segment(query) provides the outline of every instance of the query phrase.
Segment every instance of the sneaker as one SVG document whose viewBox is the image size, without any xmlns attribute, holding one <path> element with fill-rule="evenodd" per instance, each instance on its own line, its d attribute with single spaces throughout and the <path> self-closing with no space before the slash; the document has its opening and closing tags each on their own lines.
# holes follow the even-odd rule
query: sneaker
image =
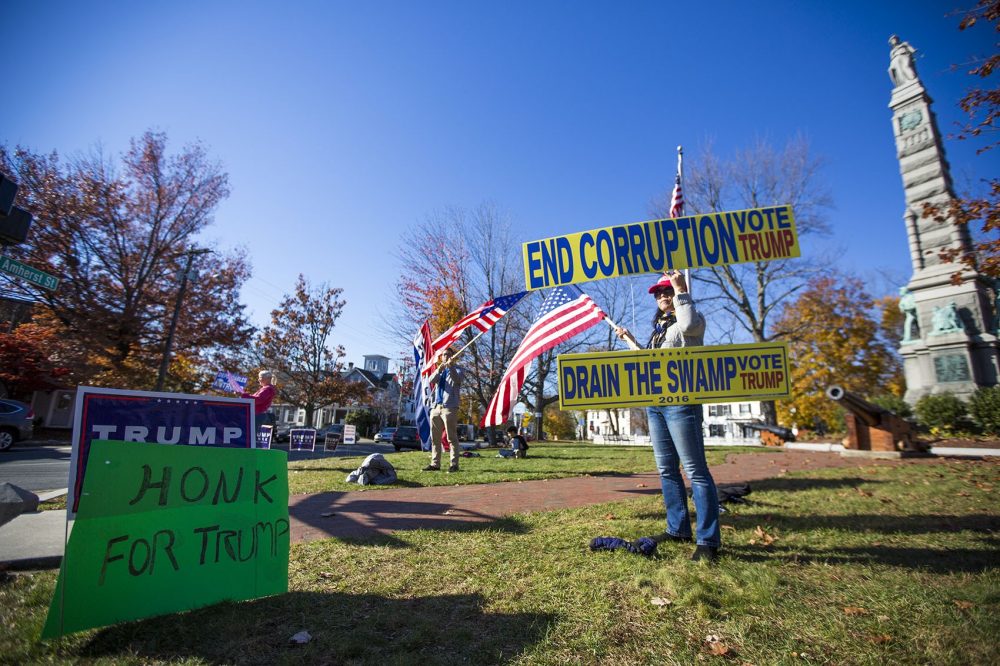
<svg viewBox="0 0 1000 666">
<path fill-rule="evenodd" d="M 426 467 L 422 468 L 422 471 L 437 471 L 441 470 L 439 465 L 427 465 Z"/>
<path fill-rule="evenodd" d="M 696 548 L 691 557 L 691 561 L 705 561 L 711 563 L 716 561 L 718 557 L 718 549 L 719 548 L 705 545 L 697 545 Z"/>
<path fill-rule="evenodd" d="M 454 473 L 459 471 L 459 467 L 457 463 L 452 463 L 449 467 L 447 471 L 449 473 Z"/>
</svg>

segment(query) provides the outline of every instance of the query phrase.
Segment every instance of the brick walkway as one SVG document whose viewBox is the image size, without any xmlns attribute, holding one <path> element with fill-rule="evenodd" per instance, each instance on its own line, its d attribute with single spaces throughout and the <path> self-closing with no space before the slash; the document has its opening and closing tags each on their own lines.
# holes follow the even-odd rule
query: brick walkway
<svg viewBox="0 0 1000 666">
<path fill-rule="evenodd" d="M 353 492 L 331 492 L 290 496 L 291 537 L 293 543 L 331 537 L 366 537 L 391 534 L 398 530 L 431 529 L 447 530 L 471 524 L 488 522 L 511 514 L 579 507 L 660 493 L 658 477 L 654 472 L 630 475 L 585 476 L 535 481 Z M 814 469 L 926 463 L 929 459 L 890 460 L 840 457 L 839 453 L 780 451 L 763 453 L 729 454 L 725 463 L 711 468 L 716 484 L 760 481 L 787 473 Z"/>
</svg>

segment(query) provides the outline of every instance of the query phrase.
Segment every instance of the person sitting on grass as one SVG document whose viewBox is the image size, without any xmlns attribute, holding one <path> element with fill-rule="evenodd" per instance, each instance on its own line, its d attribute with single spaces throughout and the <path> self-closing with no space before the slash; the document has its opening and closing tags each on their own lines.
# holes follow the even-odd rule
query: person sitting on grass
<svg viewBox="0 0 1000 666">
<path fill-rule="evenodd" d="M 519 458 L 525 458 L 529 447 L 525 438 L 517 432 L 519 431 L 514 425 L 507 428 L 507 433 L 509 437 L 514 457 Z"/>
</svg>

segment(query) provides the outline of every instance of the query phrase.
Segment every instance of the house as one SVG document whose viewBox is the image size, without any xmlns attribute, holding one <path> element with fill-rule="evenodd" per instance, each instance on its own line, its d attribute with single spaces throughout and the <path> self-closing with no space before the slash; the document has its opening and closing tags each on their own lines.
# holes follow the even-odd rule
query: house
<svg viewBox="0 0 1000 666">
<path fill-rule="evenodd" d="M 759 431 L 748 426 L 752 423 L 764 423 L 760 401 L 703 404 L 703 428 L 706 444 L 760 444 Z M 620 409 L 588 410 L 585 416 L 585 438 L 598 443 L 626 443 L 649 444 L 648 424 L 644 408 Z"/>
<path fill-rule="evenodd" d="M 275 415 L 275 426 L 300 427 L 321 427 L 327 424 L 344 422 L 348 414 L 354 411 L 368 409 L 376 412 L 384 423 L 393 422 L 400 408 L 400 386 L 395 373 L 390 373 L 388 369 L 390 358 L 380 355 L 365 355 L 363 367 L 356 367 L 352 361 L 340 375 L 347 381 L 364 383 L 370 390 L 372 398 L 365 404 L 351 405 L 342 405 L 334 404 L 315 409 L 311 425 L 305 423 L 305 410 L 286 404 L 274 404 L 270 411 Z"/>
</svg>

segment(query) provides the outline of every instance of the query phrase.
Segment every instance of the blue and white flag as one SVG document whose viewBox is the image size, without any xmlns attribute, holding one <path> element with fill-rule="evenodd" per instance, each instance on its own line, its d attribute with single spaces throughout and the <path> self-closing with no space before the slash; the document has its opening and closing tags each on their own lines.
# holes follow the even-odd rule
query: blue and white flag
<svg viewBox="0 0 1000 666">
<path fill-rule="evenodd" d="M 247 377 L 220 370 L 217 374 L 213 382 L 212 387 L 219 390 L 240 393 L 244 392 L 248 381 Z"/>
<path fill-rule="evenodd" d="M 429 407 L 429 386 L 424 382 L 421 371 L 428 356 L 432 351 L 431 337 L 429 323 L 425 321 L 413 341 L 415 369 L 415 374 L 413 392 L 414 418 L 422 449 L 426 451 L 430 451 L 431 437 Z"/>
</svg>

